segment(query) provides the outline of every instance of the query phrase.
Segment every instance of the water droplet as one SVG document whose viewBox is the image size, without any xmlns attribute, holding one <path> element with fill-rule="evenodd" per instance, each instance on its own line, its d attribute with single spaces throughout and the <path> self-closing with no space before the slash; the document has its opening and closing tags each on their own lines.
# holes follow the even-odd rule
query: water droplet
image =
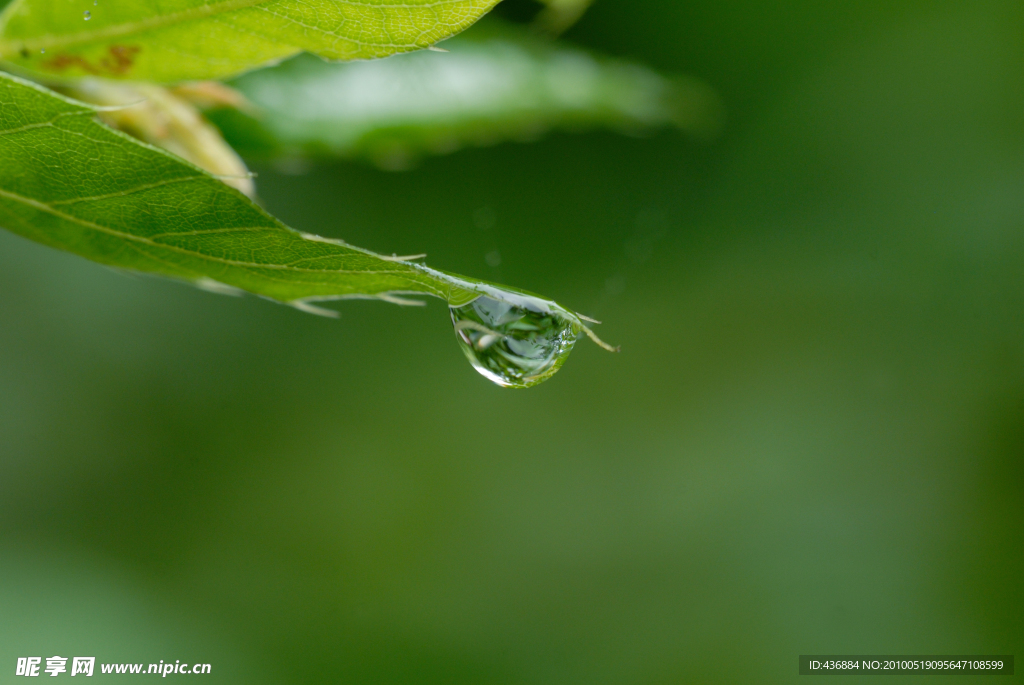
<svg viewBox="0 0 1024 685">
<path fill-rule="evenodd" d="M 45 48 L 43 48 L 39 50 L 41 54 L 45 54 L 46 52 Z"/>
<path fill-rule="evenodd" d="M 87 21 L 91 19 L 91 12 L 87 10 L 84 13 L 84 20 Z"/>
<path fill-rule="evenodd" d="M 583 331 L 579 322 L 565 317 L 543 300 L 517 295 L 512 298 L 514 303 L 481 296 L 462 306 L 449 307 L 460 347 L 476 370 L 491 381 L 504 387 L 525 388 L 540 384 L 555 374 L 568 357 L 577 339 Z"/>
</svg>

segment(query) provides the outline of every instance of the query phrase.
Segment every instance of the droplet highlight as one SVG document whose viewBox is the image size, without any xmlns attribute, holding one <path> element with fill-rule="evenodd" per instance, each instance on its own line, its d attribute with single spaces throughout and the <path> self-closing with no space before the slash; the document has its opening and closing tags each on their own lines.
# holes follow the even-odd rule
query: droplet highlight
<svg viewBox="0 0 1024 685">
<path fill-rule="evenodd" d="M 576 341 L 584 331 L 580 323 L 564 316 L 541 300 L 517 296 L 514 303 L 481 296 L 467 304 L 449 308 L 459 345 L 473 367 L 482 375 L 500 386 L 512 388 L 527 388 L 540 384 L 555 374 L 568 357 Z"/>
</svg>

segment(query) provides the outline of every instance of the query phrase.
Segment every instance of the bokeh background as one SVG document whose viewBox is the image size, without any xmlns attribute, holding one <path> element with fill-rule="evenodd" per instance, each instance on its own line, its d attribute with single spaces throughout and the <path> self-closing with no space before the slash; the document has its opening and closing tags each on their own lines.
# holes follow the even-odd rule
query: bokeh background
<svg viewBox="0 0 1024 685">
<path fill-rule="evenodd" d="M 584 341 L 554 380 L 531 391 L 499 390 L 472 371 L 458 349 L 442 302 L 414 311 L 371 302 L 345 303 L 336 322 L 250 298 L 223 298 L 169 282 L 120 274 L 0 232 L 0 680 L 8 681 L 17 656 L 95 655 L 100 662 L 211 662 L 210 683 L 454 683 L 537 684 L 794 682 L 798 653 L 1022 653 L 1024 552 L 1024 6 L 1015 1 L 601 0 L 566 37 L 575 43 L 701 78 L 719 91 L 729 111 L 725 133 L 708 145 L 669 131 L 638 140 L 600 132 L 464 151 L 396 175 L 351 162 L 318 166 L 298 177 L 258 168 L 265 205 L 292 226 L 388 253 L 429 252 L 431 265 L 541 292 L 606 322 L 599 333 L 624 351 L 613 356 Z M 524 0 L 500 11 L 524 17 L 535 9 Z"/>
</svg>

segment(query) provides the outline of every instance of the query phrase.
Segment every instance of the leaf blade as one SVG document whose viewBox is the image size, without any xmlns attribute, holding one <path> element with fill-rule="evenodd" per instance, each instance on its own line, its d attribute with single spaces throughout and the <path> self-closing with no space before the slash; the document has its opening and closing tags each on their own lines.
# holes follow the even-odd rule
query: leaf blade
<svg viewBox="0 0 1024 685">
<path fill-rule="evenodd" d="M 103 6 L 90 8 L 88 22 L 78 9 L 48 0 L 16 0 L 0 15 L 0 57 L 30 71 L 66 77 L 97 76 L 161 82 L 222 78 L 271 63 L 305 50 L 330 59 L 367 59 L 424 48 L 468 28 L 499 0 L 380 0 L 373 4 L 356 0 L 149 0 L 104 0 Z"/>
<path fill-rule="evenodd" d="M 196 282 L 211 280 L 285 303 L 297 303 L 312 298 L 372 297 L 411 292 L 449 299 L 465 296 L 477 287 L 469 281 L 414 264 L 394 261 L 342 242 L 296 233 L 242 195 L 191 164 L 104 126 L 93 118 L 95 110 L 13 77 L 0 74 L 0 159 L 0 225 L 31 239 L 112 266 Z"/>
</svg>

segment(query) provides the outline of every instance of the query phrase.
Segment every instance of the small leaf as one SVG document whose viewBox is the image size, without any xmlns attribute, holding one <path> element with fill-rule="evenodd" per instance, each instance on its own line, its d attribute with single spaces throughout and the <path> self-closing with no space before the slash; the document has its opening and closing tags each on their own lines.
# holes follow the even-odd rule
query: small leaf
<svg viewBox="0 0 1024 685">
<path fill-rule="evenodd" d="M 574 129 L 603 126 L 634 132 L 671 124 L 698 135 L 713 132 L 720 120 L 719 100 L 709 88 L 693 80 L 665 77 L 650 69 L 627 61 L 607 58 L 547 40 L 507 24 L 489 20 L 445 44 L 448 53 L 423 52 L 375 62 L 332 64 L 304 55 L 276 67 L 248 74 L 230 83 L 260 111 L 256 116 L 223 109 L 209 114 L 231 144 L 249 157 L 365 156 L 384 168 L 403 168 L 421 154 L 447 152 L 469 144 L 488 144 L 503 140 L 529 140 L 554 127 Z"/>
<path fill-rule="evenodd" d="M 498 0 L 210 0 L 103 0 L 96 5 L 52 0 L 14 0 L 0 16 L 0 57 L 30 71 L 67 77 L 94 76 L 163 82 L 223 78 L 305 51 L 333 60 L 367 59 L 426 48 L 469 27 L 496 4 Z"/>
<path fill-rule="evenodd" d="M 387 258 L 339 241 L 292 231 L 237 191 L 191 164 L 97 122 L 95 108 L 65 98 L 32 83 L 0 73 L 0 226 L 39 242 L 115 267 L 177 278 L 217 292 L 247 291 L 315 313 L 332 314 L 315 303 L 346 298 L 375 298 L 402 304 L 417 304 L 400 296 L 408 294 L 430 295 L 446 300 L 451 307 L 462 307 L 482 297 L 530 312 L 554 316 L 566 330 L 590 333 L 575 314 L 543 298 L 449 274 L 398 258 Z M 537 367 L 530 377 L 516 381 L 520 386 L 549 377 L 565 359 L 557 355 L 542 358 L 526 355 L 523 362 Z"/>
</svg>

